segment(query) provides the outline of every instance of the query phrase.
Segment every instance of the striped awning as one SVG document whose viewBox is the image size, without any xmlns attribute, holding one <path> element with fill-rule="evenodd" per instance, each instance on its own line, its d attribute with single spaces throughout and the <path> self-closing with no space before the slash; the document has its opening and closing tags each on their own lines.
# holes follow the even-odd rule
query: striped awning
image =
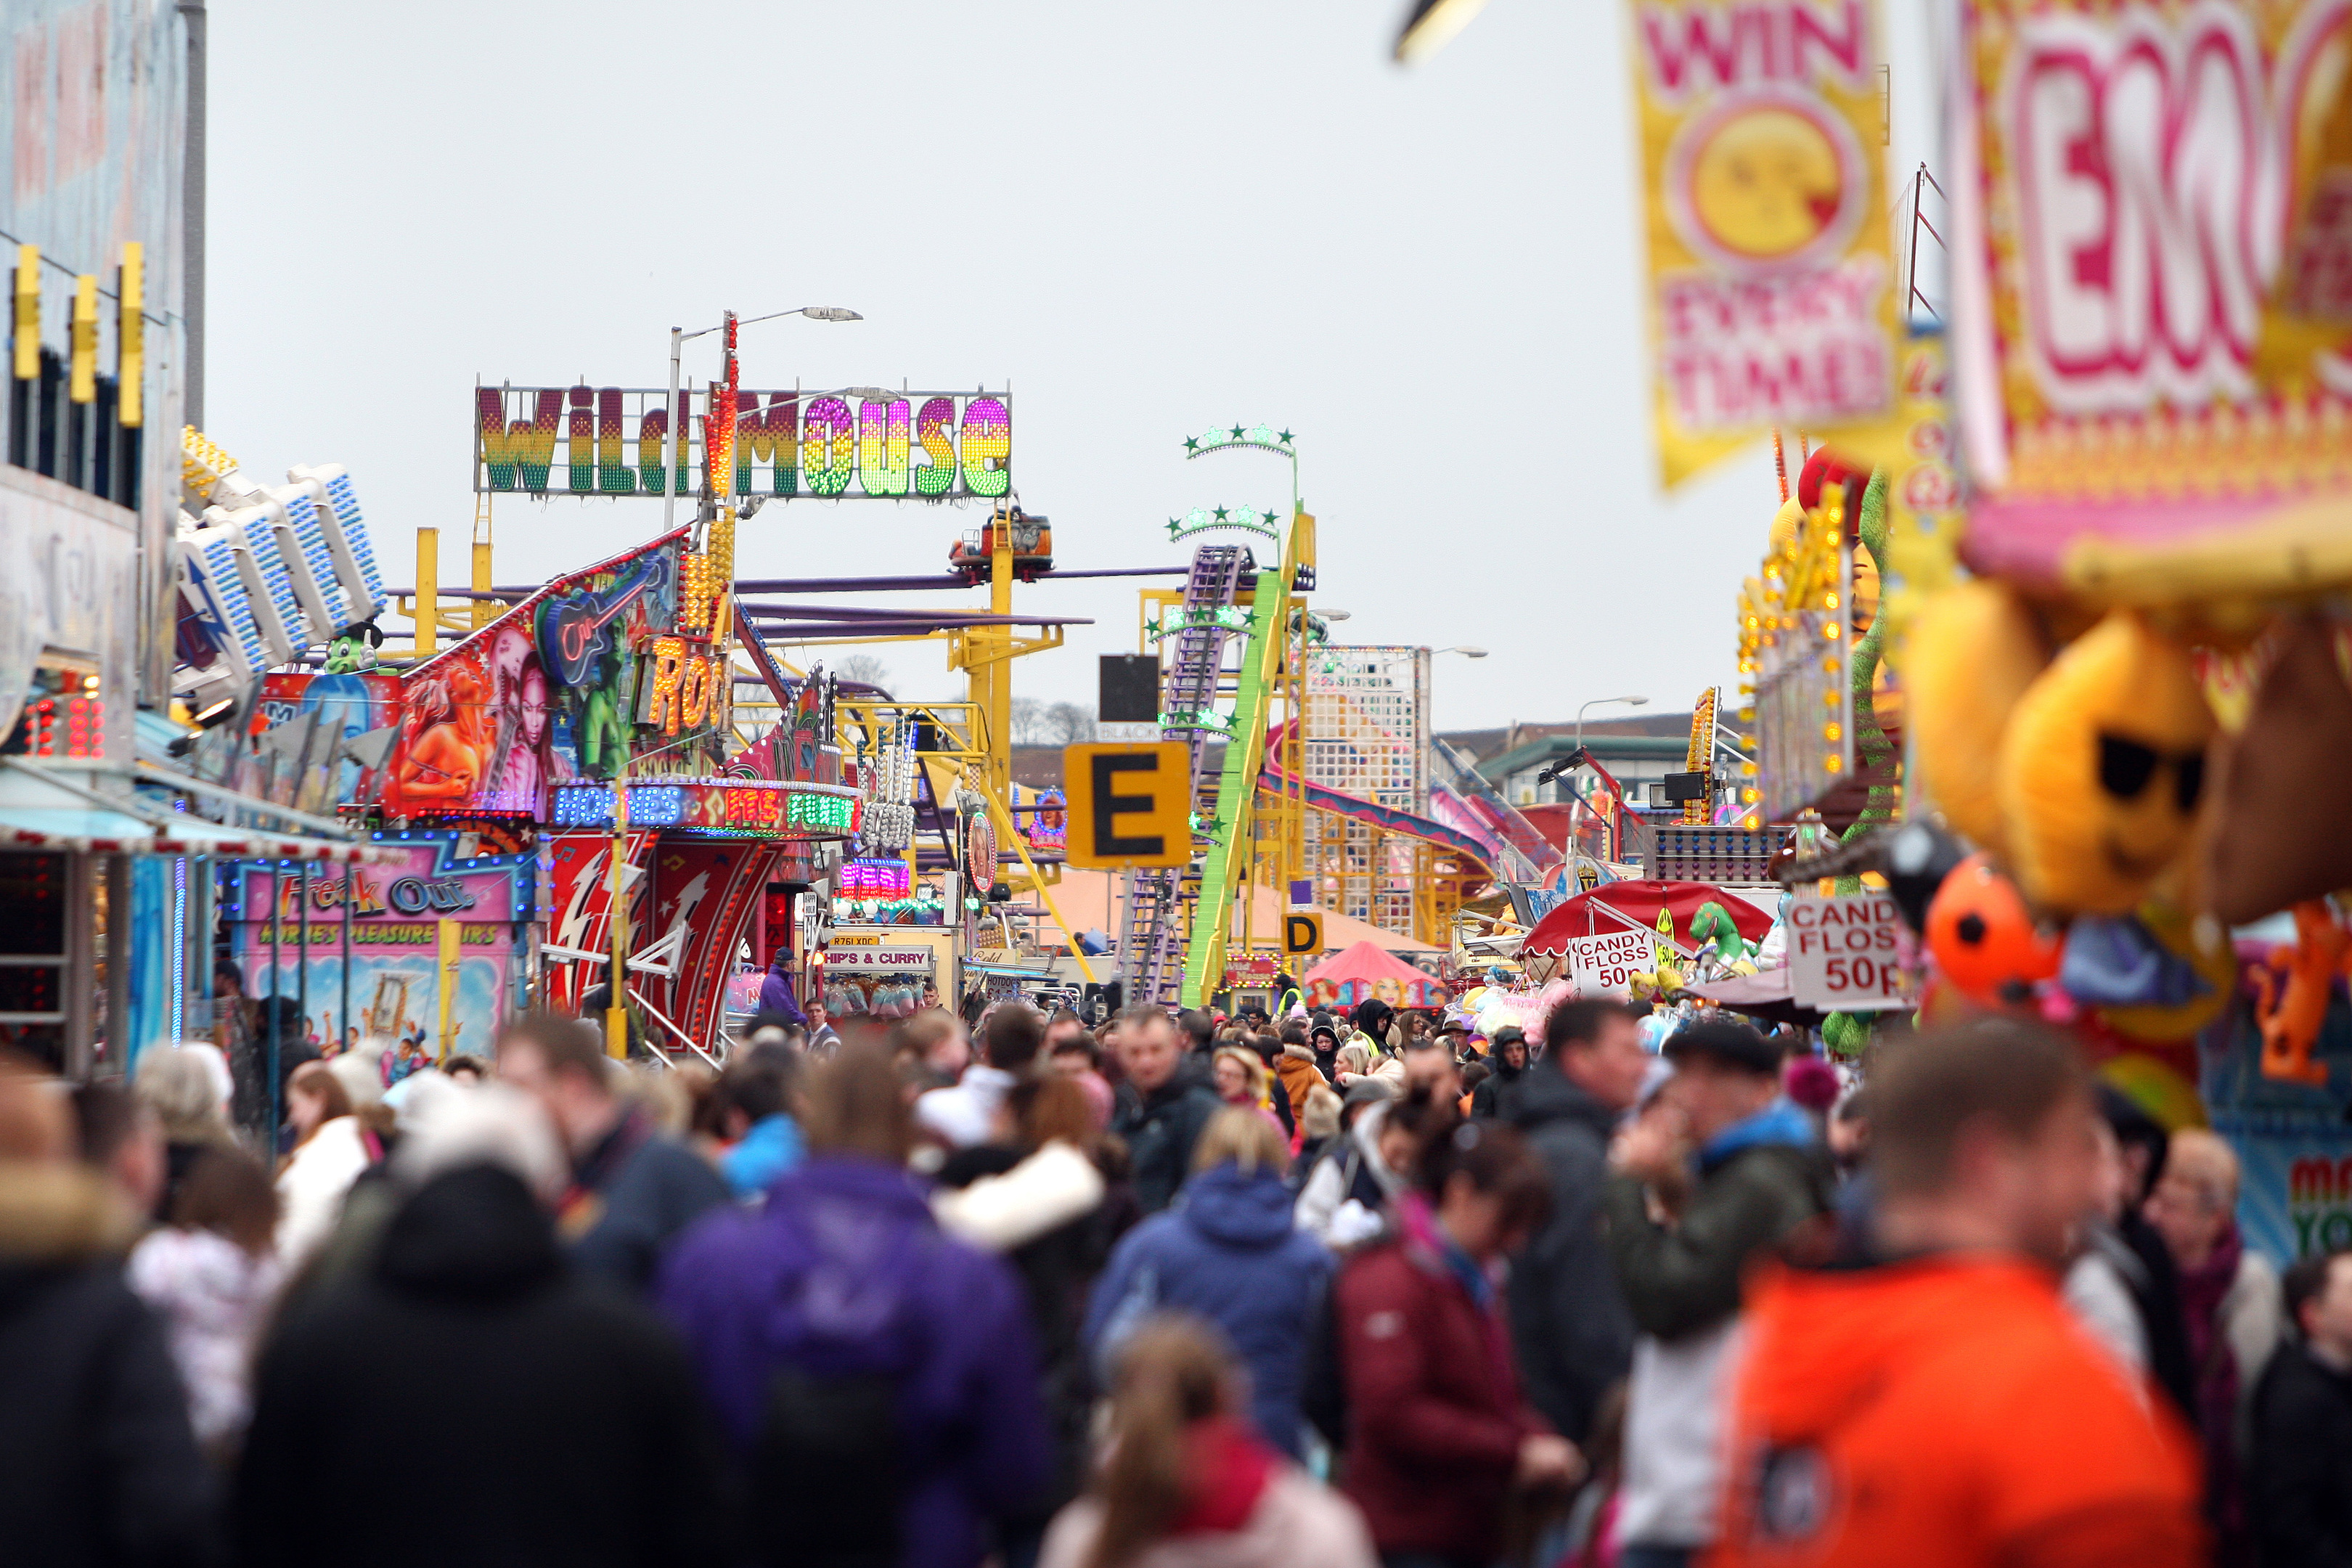
<svg viewBox="0 0 2352 1568">
<path fill-rule="evenodd" d="M 371 863 L 392 856 L 374 843 L 216 824 L 174 809 L 162 800 L 136 797 L 100 783 L 53 775 L 25 766 L 0 768 L 0 849 L 296 860 L 326 863 Z"/>
</svg>

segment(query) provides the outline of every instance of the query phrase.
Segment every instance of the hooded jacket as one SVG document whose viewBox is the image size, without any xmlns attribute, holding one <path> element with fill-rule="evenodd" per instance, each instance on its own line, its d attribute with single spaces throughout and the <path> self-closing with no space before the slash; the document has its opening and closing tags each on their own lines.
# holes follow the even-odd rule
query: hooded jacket
<svg viewBox="0 0 2352 1568">
<path fill-rule="evenodd" d="M 129 1218 L 102 1183 L 75 1167 L 0 1163 L 0 1539 L 7 1557 L 63 1568 L 122 1564 L 143 1568 L 177 1568 L 213 1562 L 214 1497 L 210 1471 L 199 1453 L 162 1325 L 125 1284 L 117 1259 L 130 1231 Z"/>
<path fill-rule="evenodd" d="M 1551 1064 L 1520 1072 L 1508 1115 L 1548 1171 L 1552 1197 L 1549 1219 L 1513 1264 L 1507 1297 L 1528 1399 L 1563 1435 L 1580 1445 L 1588 1438 L 1596 1407 L 1608 1389 L 1628 1373 L 1635 1330 L 1602 1233 L 1601 1201 L 1608 1180 L 1606 1152 L 1616 1118 Z"/>
<path fill-rule="evenodd" d="M 1315 1068 L 1325 1079 L 1336 1084 L 1337 1058 L 1340 1046 L 1336 1026 L 1325 1020 L 1313 1026 L 1309 1033 L 1309 1048 Z"/>
<path fill-rule="evenodd" d="M 1518 1068 L 1511 1067 L 1502 1050 L 1496 1050 L 1489 1055 L 1490 1075 L 1478 1084 L 1472 1096 L 1471 1115 L 1477 1118 L 1493 1117 L 1513 1121 L 1513 1100 L 1528 1077 L 1528 1068 L 1524 1060 Z"/>
<path fill-rule="evenodd" d="M 2298 1340 L 2280 1345 L 2263 1372 L 2255 1395 L 2253 1441 L 2249 1472 L 2250 1512 L 2264 1564 L 2309 1564 L 2318 1568 L 2342 1568 L 2352 1563 L 2352 1374 L 2322 1363 Z"/>
<path fill-rule="evenodd" d="M 240 1564 L 505 1564 L 530 1562 L 620 1565 L 712 1563 L 721 1548 L 716 1457 L 685 1358 L 672 1335 L 638 1304 L 572 1273 L 548 1216 L 518 1177 L 502 1169 L 473 1164 L 437 1175 L 402 1201 L 364 1277 L 329 1289 L 299 1306 L 264 1349 L 257 1381 L 255 1415 L 238 1481 L 236 1517 Z M 428 1457 L 438 1484 L 402 1487 L 397 1502 L 354 1520 L 349 1495 L 321 1478 L 379 1476 L 388 1457 Z"/>
<path fill-rule="evenodd" d="M 1340 1209 L 1351 1199 L 1375 1215 L 1404 1184 L 1403 1175 L 1389 1169 L 1379 1154 L 1378 1138 L 1390 1101 L 1381 1101 L 1361 1110 L 1347 1134 L 1327 1149 L 1300 1190 L 1293 1211 L 1297 1227 L 1327 1244 L 1333 1243 L 1333 1220 Z"/>
<path fill-rule="evenodd" d="M 902 1568 L 974 1568 L 987 1547 L 987 1522 L 1018 1517 L 1036 1504 L 1051 1483 L 1052 1452 L 1039 1399 L 1037 1354 L 1021 1287 L 1004 1262 L 943 1236 L 934 1219 L 924 1184 L 902 1169 L 870 1158 L 819 1153 L 777 1182 L 761 1209 L 714 1211 L 678 1244 L 663 1270 L 658 1301 L 686 1337 L 702 1386 L 739 1460 L 754 1462 L 774 1418 L 771 1391 L 788 1379 L 813 1385 L 887 1384 L 893 1431 L 887 1480 Z M 782 1517 L 752 1521 L 753 1531 L 823 1527 L 826 1521 Z M 854 1490 L 839 1498 L 845 1512 L 866 1504 Z"/>
<path fill-rule="evenodd" d="M 1457 1265 L 1434 1241 L 1425 1203 L 1412 1194 L 1401 1201 L 1397 1234 L 1349 1259 L 1334 1289 L 1339 1365 L 1349 1405 L 1345 1489 L 1363 1510 L 1378 1547 L 1385 1553 L 1423 1552 L 1453 1560 L 1491 1562 L 1502 1544 L 1502 1513 L 1522 1440 L 1548 1426 L 1519 1396 L 1507 1327 L 1495 1300 L 1478 1300 Z"/>
<path fill-rule="evenodd" d="M 1276 1073 L 1287 1095 L 1294 1121 L 1303 1119 L 1307 1098 L 1315 1087 L 1326 1084 L 1327 1080 L 1318 1065 L 1315 1052 L 1309 1045 L 1286 1042 L 1274 1065 Z"/>
<path fill-rule="evenodd" d="M 1294 1228 L 1289 1191 L 1270 1167 L 1244 1173 L 1229 1162 L 1195 1175 L 1177 1208 L 1145 1220 L 1120 1241 L 1097 1285 L 1087 1317 L 1086 1342 L 1103 1372 L 1128 1333 L 1154 1310 L 1177 1310 L 1202 1319 L 1222 1331 L 1250 1373 L 1253 1415 L 1265 1440 L 1295 1458 L 1301 1451 L 1300 1393 L 1310 1323 L 1324 1300 L 1332 1267 L 1329 1253 L 1312 1237 Z"/>
<path fill-rule="evenodd" d="M 1619 1529 L 1629 1544 L 1696 1546 L 1713 1537 L 1718 1490 L 1723 1375 L 1731 1357 L 1745 1272 L 1751 1260 L 1781 1246 L 1794 1232 L 1829 1213 L 1834 1171 L 1803 1111 L 1779 1099 L 1765 1109 L 1719 1132 L 1698 1151 L 1696 1184 L 1671 1228 L 1648 1216 L 1642 1183 L 1623 1174 L 1611 1176 L 1604 1201 L 1610 1248 L 1626 1303 L 1643 1337 L 1636 1343 L 1630 1385 Z"/>
<path fill-rule="evenodd" d="M 1139 1096 L 1130 1086 L 1122 1086 L 1111 1130 L 1129 1145 L 1136 1199 L 1145 1214 L 1155 1214 L 1167 1207 L 1189 1175 L 1193 1147 L 1205 1125 L 1223 1107 L 1196 1056 L 1186 1056 L 1168 1081 L 1148 1094 Z"/>
<path fill-rule="evenodd" d="M 1996 1563 L 2179 1568 L 2202 1561 L 2196 1449 L 2167 1405 L 2147 1400 L 2066 1313 L 2050 1271 L 2021 1258 L 1954 1253 L 1847 1270 L 1767 1270 L 1746 1318 L 1747 1345 L 1730 1397 L 1728 1453 L 1734 1456 L 1719 1543 L 1710 1563 L 1725 1568 L 1801 1563 L 1821 1568 L 1900 1563 L 1906 1568 L 1986 1568 Z"/>
</svg>

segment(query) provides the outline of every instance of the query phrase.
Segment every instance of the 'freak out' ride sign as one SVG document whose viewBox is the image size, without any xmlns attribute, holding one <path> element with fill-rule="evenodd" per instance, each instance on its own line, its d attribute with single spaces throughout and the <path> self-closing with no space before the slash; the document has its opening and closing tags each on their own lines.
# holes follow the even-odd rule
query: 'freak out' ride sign
<svg viewBox="0 0 2352 1568">
<path fill-rule="evenodd" d="M 1634 1 L 1633 31 L 1640 136 L 1643 157 L 1656 426 L 1664 479 L 1671 486 L 1776 426 L 1820 435 L 1884 420 L 1894 405 L 1895 305 L 1885 190 L 1877 17 L 1869 0 Z"/>
</svg>

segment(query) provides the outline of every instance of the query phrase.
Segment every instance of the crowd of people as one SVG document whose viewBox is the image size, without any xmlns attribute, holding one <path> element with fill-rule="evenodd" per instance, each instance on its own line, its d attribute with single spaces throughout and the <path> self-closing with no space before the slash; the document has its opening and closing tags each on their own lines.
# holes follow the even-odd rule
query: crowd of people
<svg viewBox="0 0 2352 1568">
<path fill-rule="evenodd" d="M 1379 1005 L 1273 1019 L 1133 1008 L 1101 1026 L 1002 1003 L 973 1024 L 934 1008 L 882 1029 L 762 1016 L 720 1072 L 613 1061 L 593 1026 L 547 1014 L 518 1018 L 484 1055 L 388 1070 L 387 1053 L 359 1047 L 291 1068 L 278 1146 L 259 1154 L 231 1125 L 247 1091 L 205 1046 L 151 1048 L 130 1080 L 66 1086 L 19 1062 L 0 1066 L 0 1543 L 38 1563 L 772 1563 L 828 1568 L 1440 1568 L 1848 1564 L 2325 1564 L 2352 1562 L 2352 1253 L 2305 1258 L 2278 1277 L 2237 1235 L 2235 1160 L 2211 1133 L 2165 1129 L 2086 1074 L 2063 1037 L 2001 1018 L 1895 1039 L 1853 1072 L 1726 1015 L 1686 1019 L 1654 1051 L 1625 1006 L 1578 1000 L 1490 1039 Z"/>
</svg>

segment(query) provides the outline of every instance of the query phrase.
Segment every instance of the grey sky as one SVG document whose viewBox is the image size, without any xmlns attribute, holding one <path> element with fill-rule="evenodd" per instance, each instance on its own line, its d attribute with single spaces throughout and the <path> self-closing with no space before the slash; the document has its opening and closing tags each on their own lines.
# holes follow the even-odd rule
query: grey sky
<svg viewBox="0 0 2352 1568">
<path fill-rule="evenodd" d="M 1279 459 L 1239 453 L 1184 462 L 1181 437 L 1219 423 L 1270 421 L 1296 431 L 1321 542 L 1321 604 L 1349 609 L 1347 641 L 1485 645 L 1490 659 L 1438 661 L 1437 721 L 1447 728 L 1567 716 L 1582 699 L 1639 689 L 1675 708 L 1731 674 L 1733 593 L 1758 560 L 1775 493 L 1760 450 L 1665 498 L 1656 487 L 1642 366 L 1633 158 L 1620 7 L 1595 0 L 1498 0 L 1436 60 L 1409 74 L 1389 64 L 1390 0 L 946 4 L 425 0 L 380 7 L 226 0 L 214 6 L 209 432 L 254 470 L 339 460 L 352 468 L 392 580 L 410 581 L 415 526 L 442 527 L 444 581 L 462 582 L 473 501 L 466 488 L 472 382 L 659 385 L 669 328 L 821 302 L 860 310 L 865 323 L 767 322 L 743 333 L 747 384 L 1013 385 L 1015 479 L 1025 505 L 1053 517 L 1064 566 L 1177 563 L 1164 521 L 1194 506 L 1285 500 Z M 738 544 L 745 575 L 932 571 L 977 510 L 803 500 L 765 509 Z M 658 500 L 499 503 L 499 580 L 535 581 L 652 534 Z M 1092 703 L 1095 652 L 1132 649 L 1134 584 L 1097 581 L 1019 589 L 1019 607 L 1097 620 L 1017 668 L 1020 694 Z M 1913 166 L 1927 131 L 1918 6 L 1893 5 L 1897 171 Z M 906 695 L 955 692 L 937 643 L 878 648 Z"/>
</svg>

